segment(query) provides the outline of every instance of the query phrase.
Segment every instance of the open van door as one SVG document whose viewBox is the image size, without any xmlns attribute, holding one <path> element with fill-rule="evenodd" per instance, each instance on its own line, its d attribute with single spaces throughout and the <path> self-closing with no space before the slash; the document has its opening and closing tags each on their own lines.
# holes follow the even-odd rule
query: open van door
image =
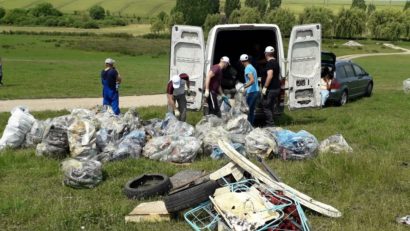
<svg viewBox="0 0 410 231">
<path fill-rule="evenodd" d="M 314 107 L 320 107 L 321 101 L 320 91 L 321 71 L 321 24 L 310 24 L 308 25 L 302 25 L 293 27 L 289 43 L 288 58 L 288 78 L 289 96 L 288 101 L 289 109 L 294 109 Z"/>
<path fill-rule="evenodd" d="M 190 79 L 190 89 L 186 89 L 191 93 L 187 97 L 187 105 L 188 109 L 197 110 L 201 109 L 202 95 L 203 84 L 204 64 L 204 54 L 205 48 L 202 28 L 199 27 L 175 25 L 172 29 L 171 47 L 170 70 L 170 74 L 169 79 L 171 79 L 173 75 L 184 73 L 188 74 Z"/>
</svg>

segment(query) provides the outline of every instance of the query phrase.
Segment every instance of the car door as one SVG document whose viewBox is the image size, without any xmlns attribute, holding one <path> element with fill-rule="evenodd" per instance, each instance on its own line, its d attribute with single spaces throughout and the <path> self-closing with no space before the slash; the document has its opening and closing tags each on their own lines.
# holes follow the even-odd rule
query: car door
<svg viewBox="0 0 410 231">
<path fill-rule="evenodd" d="M 351 63 L 347 63 L 342 67 L 345 69 L 346 77 L 346 83 L 348 87 L 349 90 L 348 95 L 351 96 L 355 96 L 358 94 L 360 86 L 360 84 L 356 75 L 354 71 L 353 67 Z"/>
<path fill-rule="evenodd" d="M 185 73 L 189 75 L 190 83 L 190 89 L 186 89 L 191 93 L 187 97 L 187 108 L 193 110 L 198 110 L 201 108 L 203 83 L 204 67 L 204 54 L 205 48 L 203 32 L 201 27 L 177 25 L 172 27 L 171 50 L 169 80 L 174 75 Z"/>
<path fill-rule="evenodd" d="M 356 64 L 352 64 L 354 69 L 356 78 L 357 78 L 358 84 L 357 94 L 361 94 L 359 95 L 365 94 L 367 87 L 368 82 L 368 78 L 365 71 L 359 66 Z"/>
<path fill-rule="evenodd" d="M 293 27 L 289 43 L 288 54 L 288 67 L 287 65 L 289 93 L 288 101 L 289 109 L 294 109 L 314 107 L 320 107 L 321 102 L 320 101 L 321 57 L 321 24 L 310 24 L 308 25 L 302 25 Z"/>
</svg>

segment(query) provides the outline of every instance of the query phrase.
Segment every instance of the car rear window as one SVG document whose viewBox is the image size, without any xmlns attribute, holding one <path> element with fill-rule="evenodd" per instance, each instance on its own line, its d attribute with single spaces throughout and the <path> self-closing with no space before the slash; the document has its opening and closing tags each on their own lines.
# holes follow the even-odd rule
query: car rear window
<svg viewBox="0 0 410 231">
<path fill-rule="evenodd" d="M 346 75 L 345 71 L 343 67 L 338 67 L 336 70 L 336 78 L 338 79 L 342 79 L 346 77 Z"/>
<path fill-rule="evenodd" d="M 347 64 L 343 66 L 345 67 L 344 68 L 346 72 L 346 76 L 349 77 L 355 76 L 354 69 L 353 71 L 352 65 L 348 64 Z"/>
</svg>

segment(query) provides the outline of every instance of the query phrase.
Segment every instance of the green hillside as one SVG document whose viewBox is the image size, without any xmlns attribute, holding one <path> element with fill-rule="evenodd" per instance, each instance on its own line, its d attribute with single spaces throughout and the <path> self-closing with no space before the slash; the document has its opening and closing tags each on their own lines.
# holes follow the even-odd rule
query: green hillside
<svg viewBox="0 0 410 231">
<path fill-rule="evenodd" d="M 176 0 L 98 0 L 47 0 L 43 1 L 35 0 L 0 0 L 0 6 L 7 9 L 18 8 L 29 8 L 41 2 L 50 2 L 58 9 L 66 13 L 74 13 L 74 11 L 84 11 L 96 4 L 100 5 L 114 14 L 120 14 L 124 16 L 133 16 L 148 17 L 156 14 L 162 11 L 169 12 L 175 4 Z M 282 0 L 282 7 L 286 7 L 291 9 L 298 13 L 302 11 L 304 7 L 313 5 L 324 6 L 336 11 L 343 7 L 350 7 L 351 1 L 349 0 L 343 0 L 339 1 L 333 0 Z M 401 9 L 404 5 L 405 1 L 365 1 L 368 3 L 372 3 L 376 5 L 377 9 L 389 8 L 389 7 Z M 224 0 L 221 1 L 221 6 L 224 6 Z"/>
</svg>

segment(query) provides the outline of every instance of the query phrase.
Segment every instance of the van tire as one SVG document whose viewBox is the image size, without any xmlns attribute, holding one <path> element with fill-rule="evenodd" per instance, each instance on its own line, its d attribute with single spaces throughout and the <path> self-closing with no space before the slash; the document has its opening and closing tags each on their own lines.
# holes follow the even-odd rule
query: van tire
<svg viewBox="0 0 410 231">
<path fill-rule="evenodd" d="M 169 192 L 171 188 L 171 183 L 169 177 L 163 174 L 143 174 L 127 182 L 123 189 L 124 193 L 128 198 L 133 199 L 139 199 L 159 195 L 163 195 Z"/>
<path fill-rule="evenodd" d="M 209 199 L 209 196 L 213 195 L 215 191 L 220 185 L 215 181 L 211 180 L 203 183 L 169 195 L 164 198 L 165 205 L 169 213 L 173 213 L 178 212 L 197 205 Z"/>
</svg>

